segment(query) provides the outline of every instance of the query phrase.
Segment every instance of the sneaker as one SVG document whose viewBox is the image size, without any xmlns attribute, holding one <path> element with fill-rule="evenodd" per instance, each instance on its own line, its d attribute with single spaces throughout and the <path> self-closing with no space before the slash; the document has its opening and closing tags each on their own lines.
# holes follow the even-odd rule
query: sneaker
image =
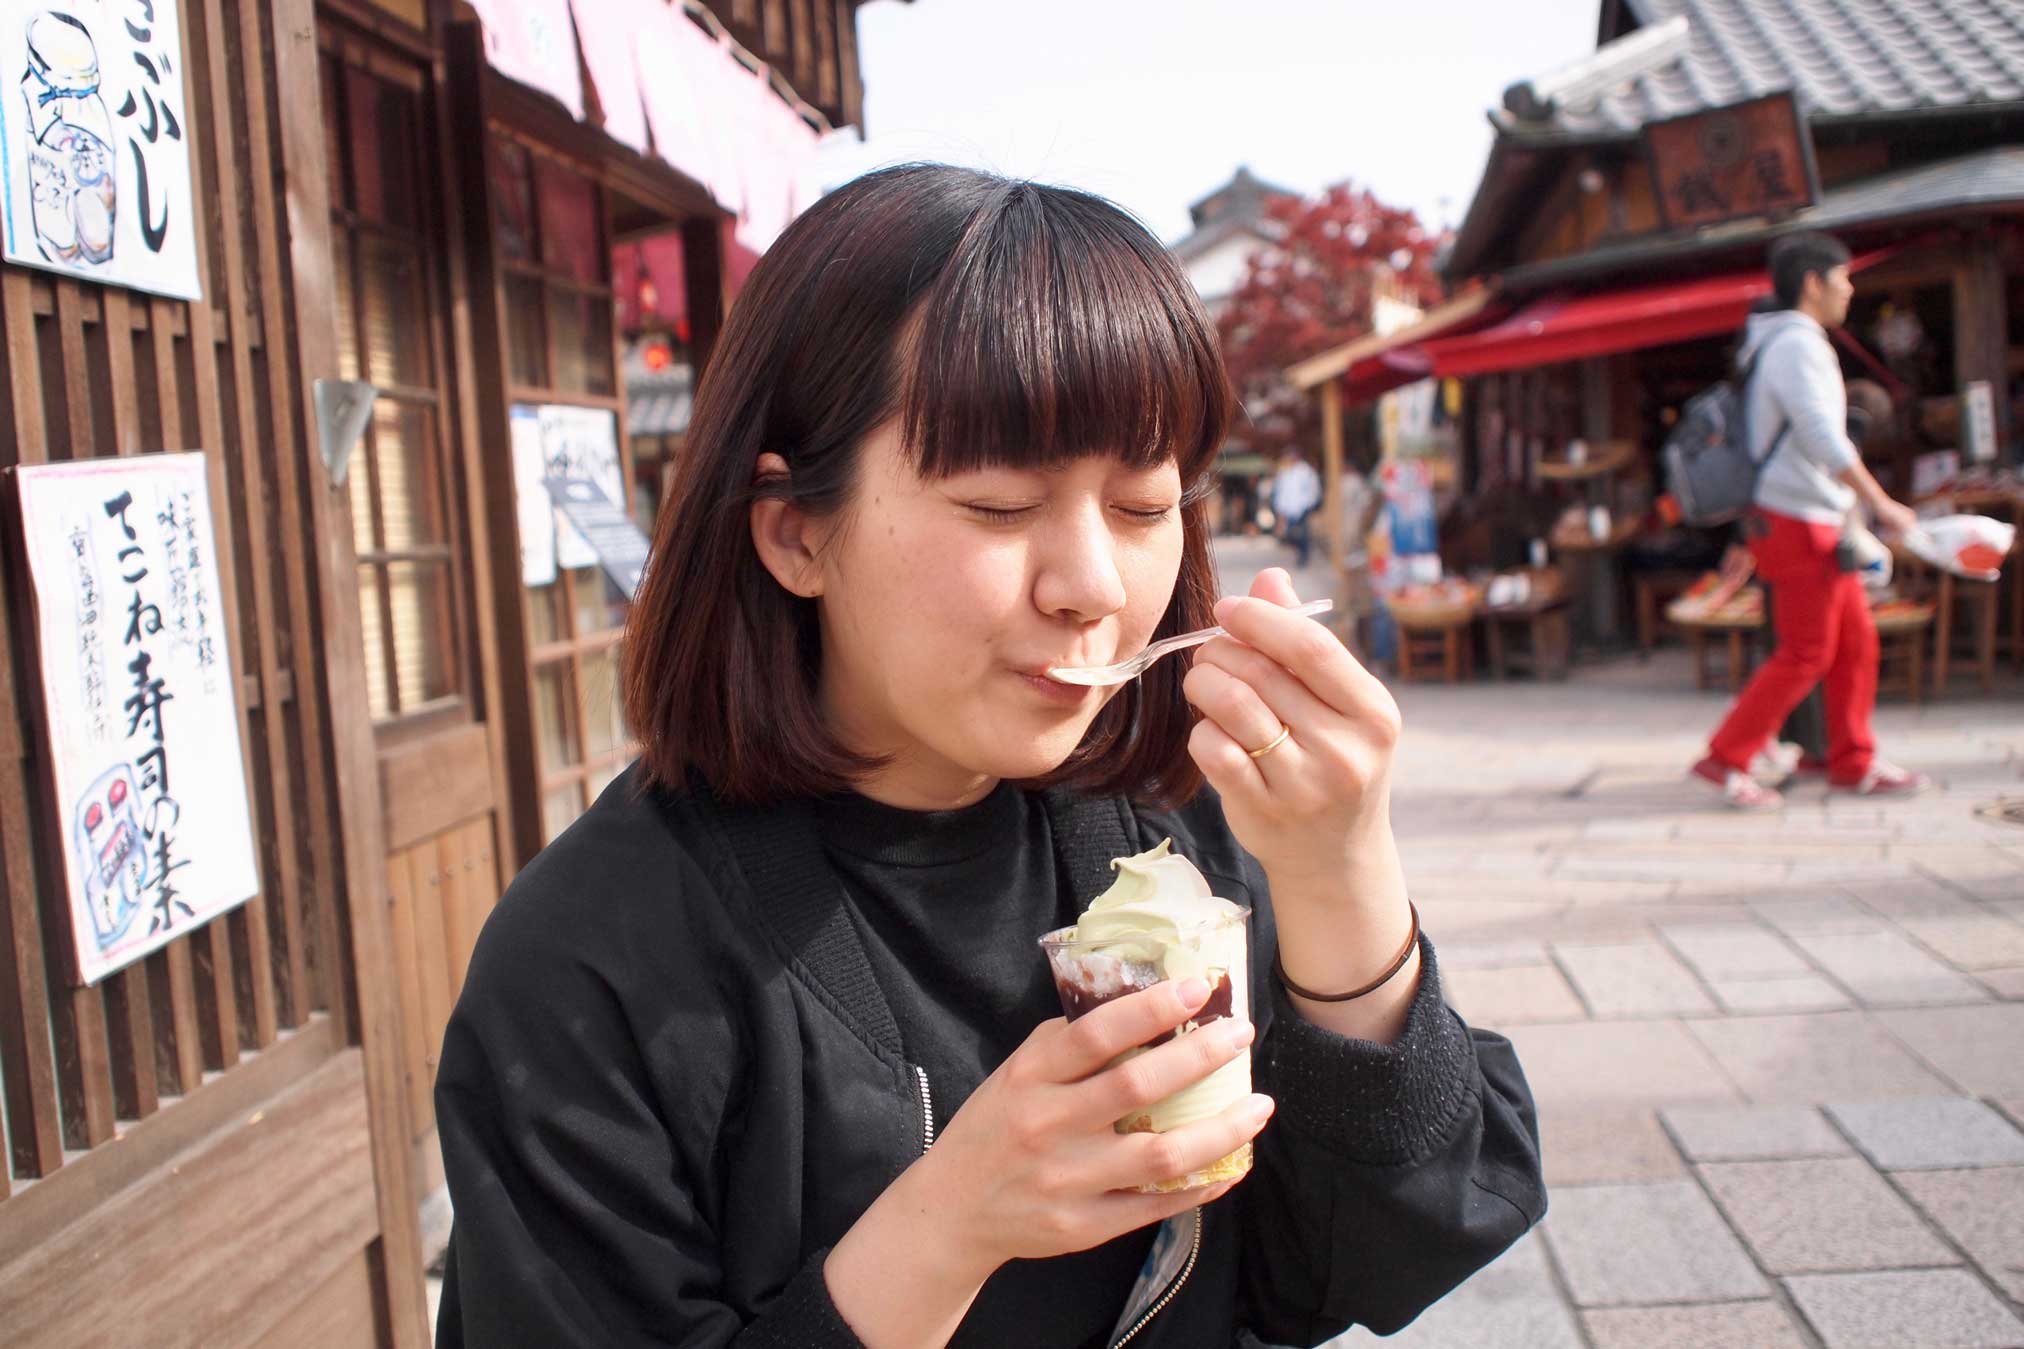
<svg viewBox="0 0 2024 1349">
<path fill-rule="evenodd" d="M 1805 756 L 1800 746 L 1794 743 L 1773 741 L 1751 759 L 1748 775 L 1760 781 L 1782 781 L 1793 776 Z"/>
<path fill-rule="evenodd" d="M 1747 774 L 1731 768 L 1708 756 L 1692 767 L 1690 776 L 1720 792 L 1725 803 L 1732 809 L 1757 812 L 1778 810 L 1784 801 L 1779 793 L 1763 786 Z"/>
<path fill-rule="evenodd" d="M 1903 797 L 1919 794 L 1931 786 L 1931 779 L 1926 775 L 1902 769 L 1881 759 L 1873 759 L 1870 766 L 1860 780 L 1850 783 L 1832 783 L 1833 789 L 1864 796 Z"/>
</svg>

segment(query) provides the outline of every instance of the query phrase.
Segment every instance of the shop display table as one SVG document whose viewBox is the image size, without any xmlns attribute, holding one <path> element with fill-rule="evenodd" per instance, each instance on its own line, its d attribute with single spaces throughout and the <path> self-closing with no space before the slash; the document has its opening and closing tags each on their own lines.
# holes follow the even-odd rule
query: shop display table
<svg viewBox="0 0 2024 1349">
<path fill-rule="evenodd" d="M 1666 608 L 1666 619 L 1686 633 L 1693 655 L 1697 689 L 1709 689 L 1712 683 L 1708 665 L 1708 647 L 1712 639 L 1721 639 L 1726 647 L 1728 688 L 1739 692 L 1752 666 L 1766 625 L 1761 590 L 1753 586 L 1742 588 L 1723 603 L 1710 605 L 1690 596 L 1675 601 Z"/>
<path fill-rule="evenodd" d="M 1699 579 L 1700 571 L 1668 570 L 1641 570 L 1633 573 L 1632 579 L 1638 643 L 1641 653 L 1648 655 L 1656 645 L 1661 617 L 1661 607 L 1685 593 Z"/>
</svg>

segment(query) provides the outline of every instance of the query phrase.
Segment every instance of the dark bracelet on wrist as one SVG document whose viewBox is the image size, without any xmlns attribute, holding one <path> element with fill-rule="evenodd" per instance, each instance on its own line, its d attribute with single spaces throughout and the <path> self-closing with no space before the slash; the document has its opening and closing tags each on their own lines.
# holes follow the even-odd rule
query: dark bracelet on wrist
<svg viewBox="0 0 2024 1349">
<path fill-rule="evenodd" d="M 1287 991 L 1307 1000 L 1324 1003 L 1341 1003 L 1357 999 L 1375 991 L 1390 981 L 1405 965 L 1419 942 L 1420 923 L 1416 907 L 1409 901 L 1411 928 L 1406 942 L 1395 958 L 1379 976 L 1362 987 L 1347 992 L 1330 994 L 1310 991 L 1294 983 L 1284 971 L 1279 952 L 1275 949 L 1272 962 L 1273 974 Z"/>
</svg>

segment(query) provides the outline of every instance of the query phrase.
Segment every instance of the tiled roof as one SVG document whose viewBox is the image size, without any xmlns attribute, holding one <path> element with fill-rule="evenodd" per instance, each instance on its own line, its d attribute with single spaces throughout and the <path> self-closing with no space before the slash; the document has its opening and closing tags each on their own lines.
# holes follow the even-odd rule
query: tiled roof
<svg viewBox="0 0 2024 1349">
<path fill-rule="evenodd" d="M 1654 121 L 1719 107 L 1787 88 L 1795 90 L 1809 118 L 1887 114 L 2024 100 L 2024 0 L 1627 0 L 1647 29 L 1684 15 L 1691 35 L 1684 55 L 1662 50 L 1641 69 L 1634 60 L 1622 79 L 1600 92 L 1581 78 L 1585 71 L 1622 61 L 1623 44 L 1638 42 L 1638 32 L 1606 45 L 1582 62 L 1512 90 L 1496 118 L 1511 135 L 1622 134 Z M 1532 93 L 1535 86 L 1549 98 L 1556 87 L 1567 91 L 1548 106 Z M 1516 110 L 1544 114 L 1518 117 Z"/>
</svg>

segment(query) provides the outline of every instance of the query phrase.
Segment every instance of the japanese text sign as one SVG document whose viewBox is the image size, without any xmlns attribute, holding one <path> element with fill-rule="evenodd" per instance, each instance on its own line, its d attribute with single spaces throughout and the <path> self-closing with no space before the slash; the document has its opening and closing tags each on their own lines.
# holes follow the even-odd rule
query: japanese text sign
<svg viewBox="0 0 2024 1349">
<path fill-rule="evenodd" d="M 178 454 L 64 463 L 17 470 L 25 548 L 34 589 L 42 690 L 77 978 L 91 984 L 255 895 L 258 876 L 203 454 Z"/>
<path fill-rule="evenodd" d="M 1784 215 L 1816 203 L 1820 193 L 1810 136 L 1790 93 L 1780 93 L 1706 112 L 1646 125 L 1643 133 L 1661 217 L 1668 228 L 1700 227 L 1738 218 Z"/>
</svg>

